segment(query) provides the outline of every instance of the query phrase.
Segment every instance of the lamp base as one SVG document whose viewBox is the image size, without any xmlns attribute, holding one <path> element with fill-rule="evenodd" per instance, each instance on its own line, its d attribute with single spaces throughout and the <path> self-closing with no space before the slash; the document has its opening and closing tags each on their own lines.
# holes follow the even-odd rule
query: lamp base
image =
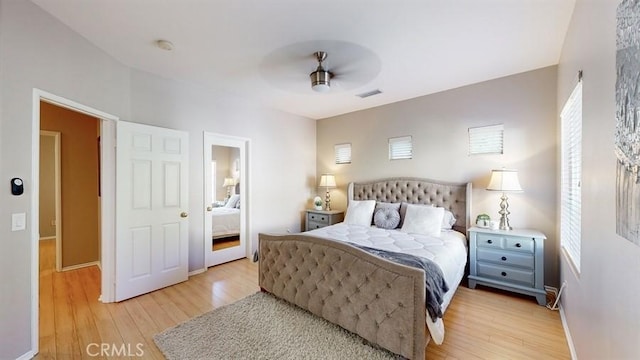
<svg viewBox="0 0 640 360">
<path fill-rule="evenodd" d="M 325 210 L 329 211 L 331 210 L 330 201 L 330 194 L 328 188 L 326 189 L 325 200 Z"/>
<path fill-rule="evenodd" d="M 500 220 L 499 229 L 502 230 L 511 230 L 513 229 L 510 225 L 509 221 L 508 216 L 510 213 L 508 210 L 508 198 L 505 193 L 503 193 L 501 199 L 500 206 L 500 210 L 498 213 L 501 215 Z"/>
</svg>

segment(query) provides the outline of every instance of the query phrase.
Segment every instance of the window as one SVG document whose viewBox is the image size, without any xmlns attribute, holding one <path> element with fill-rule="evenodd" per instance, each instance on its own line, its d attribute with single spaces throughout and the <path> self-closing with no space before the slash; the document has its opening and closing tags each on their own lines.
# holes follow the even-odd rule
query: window
<svg viewBox="0 0 640 360">
<path fill-rule="evenodd" d="M 412 137 L 410 136 L 391 138 L 388 140 L 389 144 L 389 160 L 412 159 Z"/>
<path fill-rule="evenodd" d="M 338 144 L 334 146 L 335 158 L 335 163 L 338 164 L 350 164 L 351 162 L 351 146 L 350 142 L 345 144 Z"/>
<path fill-rule="evenodd" d="M 468 129 L 469 137 L 469 155 L 488 154 L 503 154 L 504 130 L 504 124 L 487 126 L 471 128 Z"/>
<path fill-rule="evenodd" d="M 580 81 L 568 99 L 561 113 L 561 235 L 561 245 L 572 262 L 578 273 L 580 272 L 581 232 L 581 180 L 582 148 L 581 144 L 582 136 L 582 85 Z"/>
</svg>

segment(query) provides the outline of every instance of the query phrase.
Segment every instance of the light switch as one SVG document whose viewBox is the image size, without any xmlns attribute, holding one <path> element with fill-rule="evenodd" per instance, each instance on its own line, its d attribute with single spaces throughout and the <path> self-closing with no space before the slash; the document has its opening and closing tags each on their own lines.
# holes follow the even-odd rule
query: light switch
<svg viewBox="0 0 640 360">
<path fill-rule="evenodd" d="M 26 228 L 26 214 L 24 213 L 16 213 L 12 214 L 12 226 L 11 230 L 14 231 L 18 231 L 25 230 Z"/>
</svg>

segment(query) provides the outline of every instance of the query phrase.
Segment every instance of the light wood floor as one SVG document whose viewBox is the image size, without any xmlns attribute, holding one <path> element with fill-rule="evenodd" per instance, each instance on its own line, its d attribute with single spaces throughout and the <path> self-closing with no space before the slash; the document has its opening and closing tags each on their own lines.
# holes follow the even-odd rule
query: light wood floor
<svg viewBox="0 0 640 360">
<path fill-rule="evenodd" d="M 212 240 L 212 251 L 238 246 L 240 245 L 240 241 L 238 236 L 233 236 L 231 237 L 215 239 Z"/>
<path fill-rule="evenodd" d="M 207 272 L 190 277 L 186 282 L 115 304 L 103 304 L 98 301 L 100 272 L 96 266 L 60 273 L 55 272 L 55 246 L 53 241 L 42 241 L 40 256 L 40 352 L 37 359 L 100 358 L 97 344 L 114 344 L 120 351 L 124 345 L 129 355 L 138 355 L 141 348 L 145 359 L 164 359 L 152 340 L 153 335 L 200 314 L 247 296 L 259 290 L 257 284 L 257 266 L 246 259 L 210 268 Z M 463 285 L 458 290 L 444 318 L 446 329 L 445 343 L 440 346 L 428 344 L 427 359 L 570 359 L 569 353 L 558 313 L 537 305 L 533 298 L 516 296 L 487 289 L 470 290 Z"/>
</svg>

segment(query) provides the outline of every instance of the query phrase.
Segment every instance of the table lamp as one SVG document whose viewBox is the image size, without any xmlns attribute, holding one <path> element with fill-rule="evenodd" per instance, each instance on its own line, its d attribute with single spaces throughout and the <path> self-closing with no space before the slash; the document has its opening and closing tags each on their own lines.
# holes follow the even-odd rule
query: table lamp
<svg viewBox="0 0 640 360">
<path fill-rule="evenodd" d="M 509 223 L 508 215 L 510 214 L 508 207 L 508 198 L 506 195 L 507 192 L 523 192 L 519 182 L 517 170 L 501 169 L 499 170 L 492 170 L 490 181 L 486 189 L 490 191 L 501 191 L 502 193 L 500 205 L 500 210 L 498 213 L 501 215 L 499 227 L 500 230 L 511 230 L 512 228 Z"/>
<path fill-rule="evenodd" d="M 325 198 L 325 210 L 329 211 L 331 210 L 330 203 L 330 196 L 329 189 L 331 188 L 335 188 L 336 186 L 335 176 L 331 174 L 323 174 L 320 180 L 319 187 L 324 187 L 326 191 Z"/>
<path fill-rule="evenodd" d="M 224 179 L 223 187 L 226 187 L 227 189 L 227 199 L 229 199 L 231 195 L 231 188 L 236 185 L 234 179 L 229 177 Z"/>
</svg>

